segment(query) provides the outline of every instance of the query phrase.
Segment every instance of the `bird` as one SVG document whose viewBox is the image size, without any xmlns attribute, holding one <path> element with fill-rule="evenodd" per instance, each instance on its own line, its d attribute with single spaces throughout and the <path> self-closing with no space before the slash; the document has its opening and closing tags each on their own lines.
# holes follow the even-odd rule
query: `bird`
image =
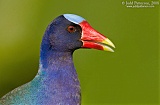
<svg viewBox="0 0 160 105">
<path fill-rule="evenodd" d="M 114 52 L 115 45 L 108 38 L 97 31 L 93 28 L 91 26 L 84 18 L 75 14 L 62 14 L 54 19 L 47 27 L 42 39 L 40 50 L 39 68 L 37 73 L 35 77 L 29 82 L 23 85 L 16 88 L 2 97 L 0 100 L 0 105 L 81 105 L 81 89 L 80 84 L 76 70 L 74 66 L 73 59 L 73 52 L 78 49 L 82 48 L 89 49 L 96 49 L 98 50 Z"/>
</svg>

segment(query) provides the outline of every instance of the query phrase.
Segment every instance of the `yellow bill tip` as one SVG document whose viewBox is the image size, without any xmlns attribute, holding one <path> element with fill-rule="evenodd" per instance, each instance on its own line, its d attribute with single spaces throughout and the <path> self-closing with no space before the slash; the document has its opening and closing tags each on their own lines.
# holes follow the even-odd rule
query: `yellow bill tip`
<svg viewBox="0 0 160 105">
<path fill-rule="evenodd" d="M 104 51 L 108 51 L 113 52 L 115 51 L 111 48 L 107 46 L 103 46 Z"/>
<path fill-rule="evenodd" d="M 108 45 L 114 48 L 115 48 L 115 46 L 107 37 L 103 42 L 103 43 Z"/>
</svg>

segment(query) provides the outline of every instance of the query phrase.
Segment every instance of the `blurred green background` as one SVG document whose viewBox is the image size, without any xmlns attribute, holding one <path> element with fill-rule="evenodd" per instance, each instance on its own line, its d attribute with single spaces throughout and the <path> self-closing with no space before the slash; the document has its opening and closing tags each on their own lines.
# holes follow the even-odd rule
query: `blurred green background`
<svg viewBox="0 0 160 105">
<path fill-rule="evenodd" d="M 117 46 L 114 53 L 92 50 L 80 49 L 74 53 L 74 60 L 81 84 L 82 90 L 82 105 L 158 105 L 159 101 L 159 55 L 159 45 L 158 41 L 159 35 L 159 4 L 153 8 L 128 8 L 124 5 L 122 5 L 122 0 L 83 0 L 79 1 L 71 0 L 6 0 L 0 0 L 0 97 L 15 88 L 33 79 L 36 74 L 38 69 L 40 44 L 42 37 L 47 26 L 53 19 L 61 14 L 68 13 L 72 13 L 77 14 L 83 17 L 97 30 L 108 37 Z M 150 0 L 136 0 L 139 1 L 152 1 Z"/>
</svg>

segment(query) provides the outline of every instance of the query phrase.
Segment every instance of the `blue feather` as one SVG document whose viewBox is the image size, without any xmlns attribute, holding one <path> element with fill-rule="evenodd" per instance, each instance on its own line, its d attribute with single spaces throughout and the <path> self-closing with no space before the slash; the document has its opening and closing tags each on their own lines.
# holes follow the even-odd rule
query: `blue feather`
<svg viewBox="0 0 160 105">
<path fill-rule="evenodd" d="M 70 33 L 69 33 L 64 30 L 67 24 L 74 24 L 69 21 L 65 19 L 63 15 L 61 15 L 52 22 L 51 23 L 47 28 L 42 41 L 40 55 L 40 63 L 38 72 L 34 79 L 28 83 L 17 88 L 7 94 L 0 99 L 0 105 L 76 105 L 80 104 L 81 97 L 80 92 L 80 86 L 76 71 L 73 63 L 72 56 L 74 49 L 76 49 L 82 46 L 82 42 L 78 41 L 78 42 L 71 41 L 77 38 L 78 40 L 80 37 L 80 33 L 74 33 L 78 35 L 69 36 Z"/>
</svg>

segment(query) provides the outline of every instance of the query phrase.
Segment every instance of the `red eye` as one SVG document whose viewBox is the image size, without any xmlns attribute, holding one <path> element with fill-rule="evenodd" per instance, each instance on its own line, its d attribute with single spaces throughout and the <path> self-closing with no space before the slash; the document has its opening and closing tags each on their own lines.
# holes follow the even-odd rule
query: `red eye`
<svg viewBox="0 0 160 105">
<path fill-rule="evenodd" d="M 68 26 L 68 29 L 67 27 L 68 32 L 72 33 L 76 31 L 76 28 L 73 26 Z"/>
</svg>

